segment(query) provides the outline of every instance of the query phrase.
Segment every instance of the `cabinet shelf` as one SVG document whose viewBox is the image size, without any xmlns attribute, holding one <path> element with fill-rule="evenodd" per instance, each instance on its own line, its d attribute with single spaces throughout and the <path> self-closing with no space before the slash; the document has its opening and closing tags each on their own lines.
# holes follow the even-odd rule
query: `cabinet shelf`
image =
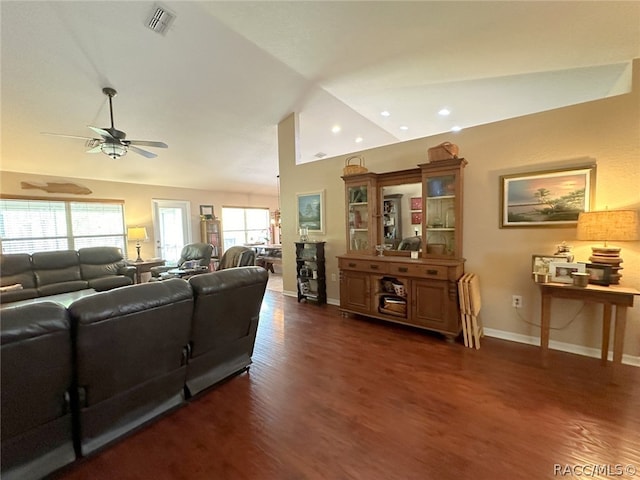
<svg viewBox="0 0 640 480">
<path fill-rule="evenodd" d="M 437 195 L 435 196 L 427 196 L 427 200 L 439 200 L 454 199 L 457 197 L 454 195 Z"/>
</svg>

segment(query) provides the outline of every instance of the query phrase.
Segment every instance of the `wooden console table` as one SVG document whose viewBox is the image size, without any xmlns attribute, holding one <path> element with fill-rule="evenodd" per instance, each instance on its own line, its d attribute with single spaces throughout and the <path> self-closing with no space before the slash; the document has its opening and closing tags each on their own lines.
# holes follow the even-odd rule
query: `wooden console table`
<svg viewBox="0 0 640 480">
<path fill-rule="evenodd" d="M 136 282 L 137 284 L 141 283 L 142 273 L 149 272 L 152 267 L 157 266 L 164 266 L 166 261 L 161 259 L 159 260 L 146 260 L 139 262 L 133 261 L 129 261 L 127 265 L 136 267 Z"/>
<path fill-rule="evenodd" d="M 548 366 L 548 359 L 551 303 L 552 298 L 560 298 L 580 300 L 587 302 L 603 304 L 603 329 L 601 351 L 601 360 L 603 365 L 607 365 L 610 334 L 610 324 L 613 310 L 615 307 L 615 316 L 613 354 L 613 362 L 614 366 L 620 365 L 622 360 L 626 322 L 627 308 L 633 306 L 634 296 L 640 295 L 640 291 L 632 288 L 615 286 L 607 287 L 592 285 L 585 287 L 577 287 L 569 284 L 553 283 L 539 284 L 541 292 L 541 345 L 543 366 Z"/>
</svg>

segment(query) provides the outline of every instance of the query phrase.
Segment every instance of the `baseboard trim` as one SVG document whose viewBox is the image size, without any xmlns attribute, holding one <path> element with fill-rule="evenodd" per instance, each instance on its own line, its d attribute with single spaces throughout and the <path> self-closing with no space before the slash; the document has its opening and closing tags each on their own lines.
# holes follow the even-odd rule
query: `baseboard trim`
<svg viewBox="0 0 640 480">
<path fill-rule="evenodd" d="M 538 337 L 524 335 L 490 328 L 484 328 L 484 333 L 486 336 L 514 342 L 538 346 L 540 345 L 540 338 Z M 549 345 L 550 348 L 556 350 L 599 359 L 601 354 L 600 349 L 562 342 L 550 340 Z M 623 354 L 622 363 L 625 364 L 640 367 L 640 356 L 635 356 Z M 297 298 L 297 291 L 283 291 L 284 295 Z M 339 300 L 333 299 L 327 299 L 327 304 L 338 306 L 340 305 Z M 608 359 L 612 361 L 613 354 L 610 350 L 608 354 Z"/>
<path fill-rule="evenodd" d="M 338 306 L 340 305 L 339 299 L 336 299 L 328 298 L 326 302 L 326 303 L 331 305 Z M 285 291 L 287 290 L 283 291 L 283 295 L 295 298 L 297 298 L 297 291 Z"/>
<path fill-rule="evenodd" d="M 485 336 L 521 343 L 538 346 L 540 345 L 540 338 L 538 337 L 523 335 L 490 328 L 483 328 Z M 600 349 L 562 342 L 550 340 L 549 347 L 552 349 L 595 358 L 600 358 L 601 353 Z M 640 367 L 640 357 L 631 355 L 623 354 L 622 363 L 638 367 Z M 607 357 L 611 362 L 613 354 L 610 350 Z"/>
</svg>

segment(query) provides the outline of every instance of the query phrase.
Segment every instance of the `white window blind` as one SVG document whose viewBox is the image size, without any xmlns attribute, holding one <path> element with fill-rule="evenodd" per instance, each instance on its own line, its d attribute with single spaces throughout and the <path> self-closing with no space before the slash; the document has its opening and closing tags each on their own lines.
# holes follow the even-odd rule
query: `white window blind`
<svg viewBox="0 0 640 480">
<path fill-rule="evenodd" d="M 252 208 L 222 207 L 222 218 L 223 236 L 225 249 L 235 245 L 251 244 L 256 243 L 269 243 L 269 210 L 264 208 Z"/>
<path fill-rule="evenodd" d="M 39 251 L 74 249 L 93 246 L 115 246 L 120 248 L 126 256 L 124 209 L 123 203 L 67 201 L 57 200 L 0 199 L 0 236 L 3 253 L 31 253 Z"/>
</svg>

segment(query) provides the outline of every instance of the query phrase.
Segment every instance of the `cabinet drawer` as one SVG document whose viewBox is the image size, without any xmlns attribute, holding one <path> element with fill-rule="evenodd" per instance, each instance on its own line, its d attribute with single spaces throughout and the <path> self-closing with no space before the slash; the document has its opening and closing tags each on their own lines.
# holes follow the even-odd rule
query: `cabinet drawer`
<svg viewBox="0 0 640 480">
<path fill-rule="evenodd" d="M 364 272 L 387 273 L 388 271 L 388 265 L 382 262 L 371 261 L 367 260 L 349 259 L 343 259 L 342 257 L 339 261 L 339 268 L 342 270 L 355 270 Z"/>
<path fill-rule="evenodd" d="M 389 264 L 389 274 L 395 274 L 415 277 L 439 279 L 446 280 L 448 277 L 448 267 L 432 265 L 414 265 L 395 263 Z"/>
</svg>

